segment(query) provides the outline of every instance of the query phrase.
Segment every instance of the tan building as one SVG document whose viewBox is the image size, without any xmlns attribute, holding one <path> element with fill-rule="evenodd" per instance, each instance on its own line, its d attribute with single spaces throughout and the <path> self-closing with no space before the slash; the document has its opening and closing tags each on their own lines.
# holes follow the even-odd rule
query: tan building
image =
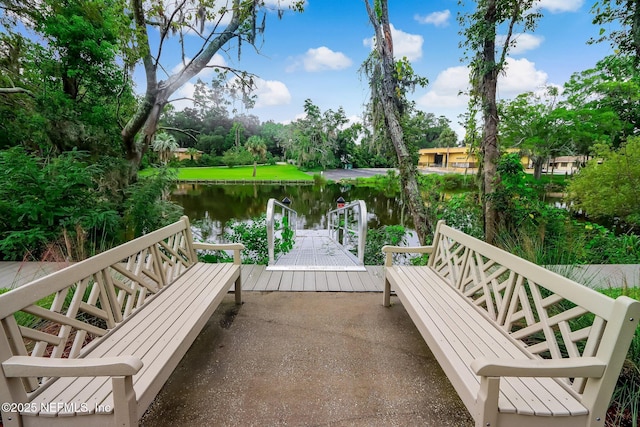
<svg viewBox="0 0 640 427">
<path fill-rule="evenodd" d="M 188 151 L 188 148 L 176 148 L 172 153 L 174 158 L 180 161 L 182 160 L 191 159 L 191 156 Z M 199 160 L 203 153 L 202 151 L 197 150 L 197 153 L 194 153 L 193 158 L 193 160 Z"/>
<path fill-rule="evenodd" d="M 472 168 L 477 168 L 477 158 L 475 154 L 469 152 L 469 147 L 445 147 L 443 148 L 428 148 L 419 150 L 419 161 L 418 166 L 424 168 L 466 169 Z"/>
<path fill-rule="evenodd" d="M 470 152 L 470 147 L 467 146 L 463 147 L 451 147 L 433 148 L 419 149 L 418 168 L 436 168 L 454 172 L 477 172 L 479 159 L 474 152 Z M 529 158 L 526 156 L 521 156 L 521 162 L 527 170 L 529 166 Z M 520 150 L 514 149 L 507 149 L 507 152 L 517 152 Z"/>
<path fill-rule="evenodd" d="M 543 173 L 563 174 L 571 175 L 576 172 L 586 164 L 587 160 L 586 156 L 560 156 L 553 158 L 549 159 L 546 164 L 542 168 Z"/>
</svg>

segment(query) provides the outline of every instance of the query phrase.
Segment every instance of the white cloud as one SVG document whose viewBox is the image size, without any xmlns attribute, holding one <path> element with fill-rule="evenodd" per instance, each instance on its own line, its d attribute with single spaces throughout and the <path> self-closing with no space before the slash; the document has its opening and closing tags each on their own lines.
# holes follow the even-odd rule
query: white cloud
<svg viewBox="0 0 640 427">
<path fill-rule="evenodd" d="M 522 93 L 530 91 L 534 92 L 545 85 L 547 82 L 548 76 L 546 72 L 536 69 L 534 63 L 524 58 L 520 59 L 516 59 L 508 58 L 505 69 L 507 75 L 499 77 L 498 92 L 498 96 L 503 99 L 510 99 Z"/>
<path fill-rule="evenodd" d="M 578 10 L 583 4 L 585 0 L 540 0 L 538 7 L 548 10 L 553 13 L 570 12 L 574 12 Z"/>
<path fill-rule="evenodd" d="M 265 0 L 265 5 L 269 7 L 275 7 L 286 10 L 286 9 L 290 9 L 296 2 L 297 4 L 297 0 Z M 306 0 L 303 5 L 303 7 L 306 6 Z"/>
<path fill-rule="evenodd" d="M 467 95 L 458 95 L 462 91 L 468 91 L 469 71 L 466 66 L 457 66 L 451 67 L 439 73 L 436 79 L 430 87 L 430 89 L 426 94 L 419 98 L 417 102 L 419 106 L 436 110 L 439 109 L 454 109 L 461 108 L 467 105 L 468 99 Z"/>
<path fill-rule="evenodd" d="M 407 57 L 407 59 L 411 61 L 419 59 L 422 57 L 422 47 L 425 39 L 420 35 L 406 33 L 401 30 L 397 30 L 391 23 L 390 27 L 393 41 L 394 55 L 397 58 Z M 364 45 L 373 49 L 374 47 L 374 38 L 368 38 L 363 40 Z"/>
<path fill-rule="evenodd" d="M 418 106 L 438 114 L 444 114 L 444 110 L 462 112 L 468 103 L 468 96 L 459 94 L 468 92 L 469 72 L 467 66 L 457 66 L 448 68 L 439 74 L 427 93 L 421 96 L 417 101 Z M 524 58 L 520 59 L 507 58 L 507 63 L 505 68 L 506 74 L 500 76 L 498 82 L 498 98 L 503 99 L 511 99 L 521 93 L 532 91 L 536 92 L 547 83 L 548 74 L 543 71 L 537 70 L 534 63 Z"/>
<path fill-rule="evenodd" d="M 305 71 L 312 72 L 316 72 L 328 70 L 339 70 L 347 68 L 352 65 L 352 60 L 341 52 L 335 52 L 325 46 L 323 46 L 316 48 L 311 48 L 303 55 L 296 58 L 293 64 L 287 67 L 286 71 L 291 72 L 303 67 Z"/>
<path fill-rule="evenodd" d="M 291 95 L 286 85 L 282 82 L 274 80 L 265 80 L 257 77 L 254 82 L 256 89 L 254 93 L 257 97 L 255 108 L 283 105 L 289 104 L 291 101 Z"/>
<path fill-rule="evenodd" d="M 196 77 L 201 78 L 201 79 L 213 76 L 215 73 L 214 67 L 226 67 L 227 63 L 224 57 L 217 52 L 208 63 L 208 67 L 203 69 Z M 189 64 L 192 59 L 185 56 L 184 63 L 180 62 L 171 69 L 171 73 L 175 74 L 179 72 L 184 68 L 185 64 Z"/>
<path fill-rule="evenodd" d="M 266 80 L 259 78 L 254 79 L 255 89 L 253 94 L 257 96 L 255 106 L 255 108 L 268 107 L 272 106 L 285 105 L 291 103 L 291 95 L 287 87 L 283 82 L 272 80 Z M 188 82 L 175 92 L 171 99 L 175 101 L 171 103 L 179 112 L 187 108 L 193 108 L 194 106 L 192 99 L 195 91 L 195 83 Z M 237 77 L 233 77 L 227 84 L 233 84 Z"/>
<path fill-rule="evenodd" d="M 521 54 L 527 51 L 532 50 L 537 48 L 541 45 L 544 39 L 543 37 L 525 33 L 517 33 L 512 35 L 512 41 L 516 43 L 514 47 L 513 45 L 509 51 L 510 54 L 515 55 Z M 500 46 L 505 42 L 506 35 L 498 35 L 496 38 L 496 45 Z"/>
<path fill-rule="evenodd" d="M 181 111 L 187 108 L 193 108 L 194 106 L 192 99 L 195 91 L 195 83 L 187 82 L 176 91 L 171 98 L 172 99 L 178 100 L 170 103 L 177 111 Z"/>
<path fill-rule="evenodd" d="M 416 14 L 414 17 L 415 20 L 422 24 L 432 24 L 438 27 L 444 27 L 449 25 L 449 18 L 451 17 L 451 13 L 449 9 L 441 11 L 433 12 L 425 16 L 423 16 Z"/>
</svg>

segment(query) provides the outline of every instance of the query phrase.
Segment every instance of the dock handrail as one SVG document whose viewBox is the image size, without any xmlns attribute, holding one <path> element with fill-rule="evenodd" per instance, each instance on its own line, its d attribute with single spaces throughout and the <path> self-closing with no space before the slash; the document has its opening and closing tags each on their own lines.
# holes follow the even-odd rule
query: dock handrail
<svg viewBox="0 0 640 427">
<path fill-rule="evenodd" d="M 286 218 L 288 225 L 293 232 L 293 238 L 295 239 L 297 224 L 297 212 L 288 206 L 273 198 L 270 198 L 267 203 L 266 216 L 267 235 L 269 264 L 273 264 L 275 260 L 275 249 L 274 247 L 276 232 L 281 231 L 283 229 L 275 230 L 275 223 L 276 209 L 281 207 L 280 214 L 280 218 Z"/>
<path fill-rule="evenodd" d="M 327 213 L 327 228 L 330 237 L 348 249 L 353 243 L 353 238 L 357 239 L 357 257 L 360 263 L 364 265 L 364 256 L 367 232 L 367 211 L 365 202 L 362 200 L 356 200 L 336 209 L 332 210 Z M 344 220 L 341 223 L 340 219 L 342 216 Z"/>
</svg>

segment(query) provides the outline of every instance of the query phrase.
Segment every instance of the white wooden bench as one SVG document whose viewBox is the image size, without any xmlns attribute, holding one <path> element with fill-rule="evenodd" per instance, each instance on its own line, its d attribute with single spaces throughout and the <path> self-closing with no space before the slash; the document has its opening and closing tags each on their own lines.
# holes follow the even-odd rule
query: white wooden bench
<svg viewBox="0 0 640 427">
<path fill-rule="evenodd" d="M 388 246 L 383 248 L 386 255 L 384 305 L 389 306 L 391 289 L 395 292 L 479 427 L 530 426 L 603 426 L 614 388 L 640 317 L 640 303 L 627 297 L 611 298 L 447 226 L 442 222 L 437 225 L 433 245 L 414 248 Z M 392 265 L 392 253 L 431 253 L 427 266 Z"/>
<path fill-rule="evenodd" d="M 188 219 L 184 216 L 180 221 L 6 293 L 0 296 L 0 362 L 2 369 L 0 380 L 0 399 L 4 426 L 134 426 L 143 414 L 231 287 L 235 283 L 235 302 L 241 304 L 240 261 L 241 244 L 215 245 L 193 242 Z M 197 262 L 196 249 L 234 250 L 234 263 L 209 264 Z M 52 303 L 44 309 L 35 304 L 45 297 Z M 27 315 L 34 321 L 21 325 L 16 320 Z"/>
</svg>

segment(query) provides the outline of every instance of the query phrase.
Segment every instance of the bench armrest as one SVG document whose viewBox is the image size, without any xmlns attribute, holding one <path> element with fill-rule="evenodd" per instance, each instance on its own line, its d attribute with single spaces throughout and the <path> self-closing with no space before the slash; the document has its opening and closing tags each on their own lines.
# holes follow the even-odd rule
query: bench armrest
<svg viewBox="0 0 640 427">
<path fill-rule="evenodd" d="M 382 253 L 432 253 L 434 248 L 433 246 L 396 246 L 386 245 L 382 247 Z"/>
<path fill-rule="evenodd" d="M 68 359 L 43 357 L 19 356 L 13 356 L 2 363 L 2 369 L 6 377 L 86 377 L 109 376 L 131 376 L 137 373 L 143 366 L 143 362 L 135 356 L 127 356 L 96 358 Z"/>
<path fill-rule="evenodd" d="M 392 253 L 418 253 L 423 254 L 427 253 L 429 254 L 433 252 L 434 248 L 433 246 L 396 246 L 386 245 L 382 247 L 382 252 L 386 254 L 385 266 L 392 266 Z"/>
<path fill-rule="evenodd" d="M 573 378 L 577 377 L 598 378 L 602 377 L 606 368 L 606 364 L 600 359 L 593 357 L 582 357 L 578 358 L 552 359 L 499 359 L 481 358 L 474 360 L 471 364 L 471 369 L 478 375 L 484 377 L 566 377 Z"/>
<path fill-rule="evenodd" d="M 239 243 L 219 244 L 206 243 L 202 242 L 194 242 L 193 245 L 194 249 L 199 250 L 244 250 L 245 246 Z"/>
<path fill-rule="evenodd" d="M 244 245 L 239 243 L 219 244 L 215 244 L 199 242 L 194 242 L 193 245 L 194 250 L 209 250 L 216 251 L 234 250 L 234 264 L 241 264 L 240 251 L 245 249 Z"/>
</svg>

